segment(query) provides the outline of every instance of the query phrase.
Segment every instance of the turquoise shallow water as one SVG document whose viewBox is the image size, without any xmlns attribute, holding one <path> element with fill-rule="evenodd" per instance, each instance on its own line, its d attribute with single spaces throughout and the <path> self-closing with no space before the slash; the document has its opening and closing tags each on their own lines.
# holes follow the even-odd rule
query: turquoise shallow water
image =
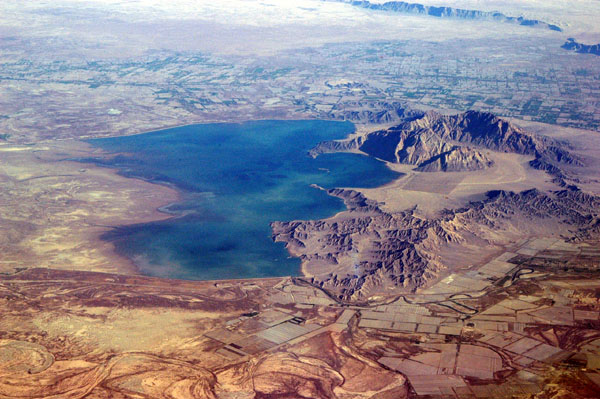
<svg viewBox="0 0 600 399">
<path fill-rule="evenodd" d="M 115 155 L 109 158 L 80 160 L 116 168 L 124 175 L 172 185 L 181 190 L 183 201 L 166 208 L 177 216 L 167 221 L 119 227 L 102 237 L 114 242 L 118 252 L 132 258 L 144 274 L 171 278 L 198 279 L 243 278 L 298 275 L 300 261 L 289 256 L 283 245 L 272 241 L 269 223 L 276 220 L 312 219 L 328 217 L 346 208 L 341 201 L 309 185 L 314 184 L 327 188 L 340 187 L 377 187 L 399 176 L 377 160 L 357 154 L 326 154 L 313 159 L 306 153 L 320 141 L 343 138 L 354 130 L 351 123 L 322 121 L 257 121 L 240 124 L 219 124 L 193 125 L 126 137 L 89 140 L 89 143 Z"/>
</svg>

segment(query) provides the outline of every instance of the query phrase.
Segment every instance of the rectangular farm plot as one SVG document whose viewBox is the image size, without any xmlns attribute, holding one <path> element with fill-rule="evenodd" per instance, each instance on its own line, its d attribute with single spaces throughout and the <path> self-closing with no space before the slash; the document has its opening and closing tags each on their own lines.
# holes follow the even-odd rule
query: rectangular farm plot
<svg viewBox="0 0 600 399">
<path fill-rule="evenodd" d="M 445 394 L 453 394 L 446 390 L 448 381 L 463 381 L 461 377 L 470 377 L 482 379 L 493 379 L 496 372 L 502 369 L 503 365 L 500 355 L 487 347 L 465 344 L 460 345 L 452 344 L 423 344 L 423 349 L 428 351 L 415 355 L 408 359 L 399 357 L 383 357 L 379 359 L 380 363 L 405 374 L 419 395 L 437 395 L 441 392 Z M 429 384 L 428 388 L 423 385 L 427 380 Z M 441 381 L 440 386 L 436 385 Z"/>
<path fill-rule="evenodd" d="M 517 251 L 517 254 L 522 255 L 530 256 L 534 256 L 537 254 L 538 250 L 529 248 L 522 248 Z"/>
<path fill-rule="evenodd" d="M 453 375 L 438 375 L 434 376 L 426 375 L 422 376 L 408 376 L 409 381 L 416 393 L 421 396 L 428 395 L 449 397 L 453 397 L 452 391 L 461 388 L 467 388 L 467 385 L 462 377 Z"/>
<path fill-rule="evenodd" d="M 457 355 L 455 351 L 449 352 L 442 352 L 440 358 L 438 369 L 438 374 L 454 374 L 454 370 L 456 362 Z"/>
<path fill-rule="evenodd" d="M 253 335 L 254 336 L 249 336 L 230 345 L 235 347 L 233 348 L 239 349 L 249 354 L 255 354 L 266 350 L 272 347 L 276 346 L 276 343 L 267 340 L 257 336 Z"/>
<path fill-rule="evenodd" d="M 387 305 L 383 311 L 388 311 L 394 313 L 401 313 L 405 314 L 410 313 L 425 315 L 432 314 L 429 310 L 423 306 L 417 305 Z"/>
<path fill-rule="evenodd" d="M 435 333 L 438 326 L 442 323 L 443 319 L 435 317 L 412 313 L 402 313 L 382 312 L 366 310 L 361 312 L 361 320 L 359 323 L 359 327 L 389 329 L 408 332 L 414 332 L 417 328 L 417 323 L 421 326 L 419 330 L 421 332 Z"/>
<path fill-rule="evenodd" d="M 266 325 L 271 326 L 276 325 L 285 321 L 291 317 L 290 315 L 281 311 L 275 309 L 271 309 L 260 313 L 259 317 L 261 322 L 265 323 Z"/>
<path fill-rule="evenodd" d="M 424 347 L 430 348 L 432 351 L 421 353 L 410 358 L 410 360 L 415 361 L 428 366 L 435 367 L 437 371 L 437 374 L 454 374 L 454 372 L 457 356 L 457 345 L 453 344 L 435 344 L 431 345 L 424 345 Z"/>
<path fill-rule="evenodd" d="M 243 338 L 243 335 L 239 333 L 230 331 L 230 330 L 224 328 L 220 328 L 208 332 L 204 334 L 207 337 L 225 344 L 239 340 Z"/>
<path fill-rule="evenodd" d="M 379 312 L 367 310 L 361 312 L 362 319 L 382 320 L 393 321 L 396 319 L 396 315 L 394 313 L 388 312 Z"/>
<path fill-rule="evenodd" d="M 526 244 L 526 247 L 538 250 L 543 250 L 551 246 L 557 242 L 558 241 L 554 238 L 537 238 L 532 240 Z"/>
<path fill-rule="evenodd" d="M 523 354 L 528 351 L 541 344 L 541 342 L 527 337 L 524 337 L 519 340 L 503 348 L 514 353 L 519 354 Z"/>
<path fill-rule="evenodd" d="M 459 375 L 477 378 L 486 380 L 489 379 L 493 379 L 493 372 L 483 368 L 471 367 L 461 367 L 457 366 L 456 370 L 456 374 Z"/>
<path fill-rule="evenodd" d="M 479 273 L 484 275 L 487 277 L 500 277 L 505 275 L 515 267 L 515 265 L 505 261 L 501 261 L 496 259 L 488 263 L 482 267 L 478 271 Z"/>
<path fill-rule="evenodd" d="M 479 291 L 489 286 L 491 282 L 480 279 L 472 278 L 464 276 L 458 275 L 451 275 L 454 276 L 451 282 L 454 286 L 461 287 L 463 291 Z"/>
<path fill-rule="evenodd" d="M 482 321 L 476 320 L 478 321 L 474 321 L 474 327 L 480 330 L 497 331 L 508 331 L 508 324 L 507 322 L 485 321 L 486 320 Z"/>
<path fill-rule="evenodd" d="M 530 324 L 535 323 L 537 322 L 536 318 L 535 318 L 529 314 L 525 313 L 518 313 L 515 321 L 519 323 L 526 324 Z"/>
<path fill-rule="evenodd" d="M 416 328 L 417 325 L 415 323 L 399 322 L 394 322 L 392 326 L 392 330 L 395 330 L 405 332 L 414 332 Z"/>
<path fill-rule="evenodd" d="M 277 344 L 281 344 L 320 328 L 322 326 L 314 324 L 300 325 L 288 322 L 285 322 L 264 330 L 256 334 L 256 336 L 275 343 Z"/>
<path fill-rule="evenodd" d="M 392 329 L 393 322 L 388 320 L 381 320 L 365 319 L 361 319 L 359 323 L 359 327 L 365 328 L 386 329 Z"/>
<path fill-rule="evenodd" d="M 216 351 L 216 353 L 227 359 L 231 361 L 236 361 L 245 356 L 246 356 L 246 354 L 233 348 L 229 346 L 224 346 L 226 347 L 221 348 Z"/>
<path fill-rule="evenodd" d="M 579 321 L 584 320 L 599 320 L 600 318 L 600 312 L 591 311 L 579 310 L 574 310 L 574 319 Z"/>
<path fill-rule="evenodd" d="M 555 260 L 558 259 L 562 259 L 566 255 L 564 252 L 544 250 L 544 251 L 540 252 L 535 256 L 538 258 Z"/>
<path fill-rule="evenodd" d="M 559 251 L 561 251 L 575 253 L 579 252 L 580 248 L 580 246 L 576 244 L 564 242 L 559 240 L 554 243 L 547 248 L 549 249 Z"/>
<path fill-rule="evenodd" d="M 425 375 L 432 376 L 436 375 L 438 371 L 438 367 L 424 364 L 419 362 L 408 359 L 388 357 L 383 357 L 379 359 L 379 363 L 402 373 L 408 376 L 412 376 Z"/>
<path fill-rule="evenodd" d="M 417 322 L 420 323 L 425 324 L 436 325 L 436 326 L 441 324 L 443 320 L 442 319 L 438 317 L 428 316 L 423 316 L 419 318 L 418 317 Z"/>
<path fill-rule="evenodd" d="M 505 252 L 493 260 L 496 261 L 503 262 L 507 262 L 509 261 L 516 256 L 517 256 L 517 254 L 513 252 Z"/>
<path fill-rule="evenodd" d="M 502 368 L 502 360 L 500 356 L 490 349 L 471 345 L 462 345 L 459 352 L 456 367 L 456 374 L 484 379 L 493 379 L 494 373 Z"/>
<path fill-rule="evenodd" d="M 514 358 L 514 362 L 524 367 L 527 367 L 534 363 L 534 359 L 529 358 L 524 356 L 519 356 Z"/>
<path fill-rule="evenodd" d="M 530 383 L 522 383 L 516 384 L 512 381 L 509 383 L 505 383 L 501 385 L 492 384 L 486 385 L 471 385 L 470 387 L 477 398 L 510 398 L 517 395 L 522 396 L 529 394 L 534 394 L 539 392 L 540 388 L 538 385 Z"/>
<path fill-rule="evenodd" d="M 503 307 L 502 302 L 492 306 L 479 314 L 484 315 L 509 315 L 511 316 L 515 315 L 515 310 L 504 306 Z"/>
<path fill-rule="evenodd" d="M 438 328 L 438 334 L 451 335 L 457 336 L 461 335 L 462 329 L 462 327 L 449 326 L 445 326 L 443 325 Z"/>
<path fill-rule="evenodd" d="M 499 305 L 500 305 L 506 308 L 512 309 L 518 311 L 529 309 L 534 309 L 538 307 L 537 305 L 532 304 L 528 302 L 517 299 L 508 299 L 510 300 L 505 300 L 500 302 Z"/>
<path fill-rule="evenodd" d="M 515 334 L 507 333 L 492 333 L 483 337 L 479 340 L 486 343 L 500 348 L 504 348 L 514 343 L 519 340 L 521 336 Z"/>
<path fill-rule="evenodd" d="M 588 289 L 593 288 L 591 289 L 598 287 L 600 284 L 600 279 L 586 279 L 584 280 L 568 280 L 566 283 L 577 288 L 582 289 Z M 558 285 L 556 283 L 552 285 Z"/>
<path fill-rule="evenodd" d="M 436 325 L 426 324 L 419 324 L 417 327 L 417 332 L 428 333 L 436 333 L 437 331 L 437 327 Z"/>
<path fill-rule="evenodd" d="M 283 304 L 296 303 L 296 301 L 293 295 L 289 293 L 279 292 L 278 292 L 271 294 L 269 297 L 269 301 L 273 303 Z"/>
<path fill-rule="evenodd" d="M 420 321 L 423 316 L 409 313 L 407 314 L 400 313 L 398 314 L 394 314 L 393 316 L 393 320 L 398 322 L 407 323 L 416 323 Z"/>
<path fill-rule="evenodd" d="M 340 316 L 336 321 L 336 323 L 341 324 L 347 325 L 352 318 L 356 313 L 355 311 L 349 309 L 345 309 Z"/>
<path fill-rule="evenodd" d="M 554 306 L 554 307 L 537 310 L 528 313 L 539 321 L 544 323 L 556 325 L 574 325 L 574 319 L 573 308 L 566 306 Z"/>
<path fill-rule="evenodd" d="M 542 343 L 542 344 L 522 354 L 537 361 L 546 361 L 550 359 L 554 360 L 555 359 L 565 356 L 568 356 L 569 353 L 555 347 Z M 563 356 L 559 356 L 562 354 Z"/>
</svg>

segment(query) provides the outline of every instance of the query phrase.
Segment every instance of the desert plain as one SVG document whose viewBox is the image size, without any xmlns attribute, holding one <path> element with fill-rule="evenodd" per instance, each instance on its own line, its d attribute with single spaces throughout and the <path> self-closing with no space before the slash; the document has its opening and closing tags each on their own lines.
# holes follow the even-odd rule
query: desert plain
<svg viewBox="0 0 600 399">
<path fill-rule="evenodd" d="M 54 4 L 8 0 L 0 9 L 0 398 L 600 398 L 600 66 L 598 56 L 560 48 L 569 37 L 589 45 L 600 42 L 598 3 L 592 0 L 535 2 L 422 1 L 419 7 L 397 1 L 393 9 L 378 9 L 382 2 L 306 1 L 299 2 L 203 1 L 61 1 Z M 179 187 L 131 177 L 84 159 L 115 157 L 84 140 L 130 135 L 181 125 L 218 122 L 234 123 L 262 119 L 321 119 L 353 122 L 356 130 L 346 139 L 317 143 L 306 157 L 348 152 L 373 157 L 402 175 L 380 188 L 315 187 L 344 202 L 346 210 L 319 220 L 272 220 L 272 237 L 302 262 L 294 276 L 253 279 L 194 281 L 145 276 L 134 260 L 119 253 L 105 235 L 116 228 L 173 219 L 164 207 L 182 200 Z M 445 7 L 441 14 L 427 7 Z M 502 20 L 488 14 L 501 11 Z"/>
</svg>

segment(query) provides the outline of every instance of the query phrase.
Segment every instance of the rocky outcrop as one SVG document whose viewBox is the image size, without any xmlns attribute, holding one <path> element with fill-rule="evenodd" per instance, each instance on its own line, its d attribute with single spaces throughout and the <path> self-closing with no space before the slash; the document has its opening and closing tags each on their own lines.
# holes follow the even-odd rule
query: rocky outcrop
<svg viewBox="0 0 600 399">
<path fill-rule="evenodd" d="M 573 51 L 584 54 L 591 54 L 595 55 L 600 56 L 600 44 L 588 45 L 577 42 L 574 38 L 569 38 L 561 47 L 566 50 Z"/>
<path fill-rule="evenodd" d="M 440 18 L 452 18 L 470 20 L 491 20 L 500 22 L 517 24 L 523 26 L 538 27 L 558 31 L 563 31 L 558 26 L 534 19 L 527 19 L 523 17 L 517 17 L 507 16 L 502 13 L 495 11 L 489 12 L 477 10 L 463 9 L 448 7 L 444 7 L 428 6 L 417 3 L 411 3 L 400 1 L 391 1 L 383 3 L 374 3 L 364 0 L 339 0 L 354 6 L 368 9 L 399 13 L 425 15 Z"/>
<path fill-rule="evenodd" d="M 430 148 L 435 148 L 440 153 L 448 149 L 449 143 L 469 144 L 496 151 L 516 153 L 526 155 L 539 155 L 555 161 L 572 164 L 579 161 L 565 149 L 561 148 L 561 144 L 548 138 L 530 134 L 491 113 L 475 111 L 468 111 L 460 114 L 446 116 L 430 111 L 421 118 L 392 127 L 388 129 L 371 133 L 365 137 L 360 149 L 369 154 L 393 162 L 415 163 L 414 154 L 420 155 L 423 149 L 429 154 L 433 152 Z"/>
<path fill-rule="evenodd" d="M 466 147 L 454 147 L 453 149 L 433 157 L 419 164 L 415 170 L 423 172 L 447 172 L 484 169 L 492 166 L 494 162 L 481 152 L 477 150 Z"/>
<path fill-rule="evenodd" d="M 418 247 L 418 243 L 427 237 L 429 223 L 414 217 L 410 211 L 392 216 L 379 210 L 377 212 L 361 211 L 354 209 L 341 219 L 333 220 L 278 222 L 272 224 L 274 241 L 285 242 L 292 255 L 300 256 L 312 276 L 312 282 L 340 297 L 347 299 L 361 297 L 363 292 L 386 286 L 419 287 L 435 276 L 436 266 L 441 267 L 430 254 L 421 252 Z M 328 269 L 339 269 L 340 264 L 344 271 L 331 273 Z M 322 273 L 314 272 L 322 269 Z"/>
<path fill-rule="evenodd" d="M 420 113 L 415 111 L 406 112 L 402 122 L 390 128 L 343 140 L 321 142 L 310 151 L 312 157 L 325 153 L 358 150 L 387 162 L 415 165 L 417 171 L 466 171 L 482 169 L 492 166 L 493 162 L 483 150 L 513 153 L 532 156 L 536 159 L 529 164 L 533 167 L 544 170 L 556 177 L 558 183 L 564 183 L 565 176 L 557 164 L 582 165 L 581 160 L 569 152 L 568 144 L 546 137 L 530 134 L 505 120 L 487 112 L 471 111 L 449 116 L 433 112 Z"/>
<path fill-rule="evenodd" d="M 343 140 L 337 140 L 327 141 L 321 142 L 309 151 L 309 155 L 314 158 L 321 154 L 341 152 L 347 152 L 358 149 L 362 140 L 359 136 L 358 138 L 347 139 Z"/>
<path fill-rule="evenodd" d="M 414 120 L 423 116 L 425 112 L 414 109 L 409 104 L 398 102 L 372 101 L 353 101 L 351 102 L 344 102 L 334 105 L 331 111 L 324 115 L 327 119 L 350 121 L 360 124 L 385 124 L 400 123 Z M 362 142 L 362 138 L 358 137 L 352 139 L 325 141 L 318 144 L 308 152 L 313 157 L 326 153 L 350 151 L 358 148 Z"/>
<path fill-rule="evenodd" d="M 492 165 L 491 161 L 480 151 L 471 147 L 535 156 L 540 162 L 531 164 L 550 171 L 557 163 L 578 165 L 582 162 L 569 152 L 566 144 L 545 137 L 529 134 L 510 123 L 490 113 L 474 111 L 469 111 L 464 113 L 448 116 L 432 112 L 426 113 L 423 117 L 383 130 L 370 133 L 359 142 L 355 140 L 352 144 L 362 151 L 372 156 L 391 162 L 418 165 L 421 170 L 427 170 L 426 166 L 433 164 L 432 169 L 454 171 L 480 169 Z"/>
<path fill-rule="evenodd" d="M 326 192 L 331 196 L 336 197 L 342 199 L 344 203 L 348 210 L 364 211 L 375 212 L 380 212 L 377 202 L 368 199 L 361 193 L 355 190 L 347 189 L 330 189 Z"/>
<path fill-rule="evenodd" d="M 415 119 L 422 116 L 425 112 L 416 110 L 406 103 L 398 102 L 374 101 L 347 101 L 335 104 L 326 116 L 330 119 L 351 121 L 357 123 L 382 124 L 398 123 Z"/>
<path fill-rule="evenodd" d="M 414 291 L 429 284 L 450 264 L 468 264 L 483 251 L 500 246 L 525 236 L 546 235 L 550 231 L 572 240 L 582 240 L 600 234 L 600 198 L 580 190 L 573 184 L 578 182 L 576 176 L 569 176 L 565 170 L 572 171 L 571 166 L 583 165 L 581 159 L 571 153 L 568 144 L 546 137 L 531 134 L 490 113 L 471 111 L 450 116 L 429 112 L 392 127 L 342 141 L 321 143 L 312 155 L 332 151 L 358 150 L 389 162 L 414 165 L 419 172 L 475 170 L 492 166 L 489 151 L 513 153 L 531 156 L 530 166 L 548 172 L 564 190 L 545 192 L 533 189 L 520 192 L 492 191 L 487 193 L 484 200 L 472 202 L 460 209 L 448 209 L 431 218 L 425 218 L 412 209 L 394 213 L 384 212 L 378 203 L 369 200 L 356 190 L 328 190 L 329 194 L 343 199 L 348 210 L 328 219 L 311 221 L 276 222 L 272 224 L 273 240 L 285 243 L 290 253 L 303 261 L 303 270 L 313 284 L 344 300 L 361 300 L 373 294 L 388 293 L 390 289 Z"/>
<path fill-rule="evenodd" d="M 502 191 L 489 191 L 485 200 L 470 203 L 461 209 L 446 210 L 437 218 L 428 220 L 415 216 L 414 209 L 392 214 L 384 212 L 373 203 L 365 200 L 361 195 L 351 191 L 331 191 L 333 195 L 353 198 L 351 210 L 330 219 L 310 221 L 276 222 L 272 224 L 274 241 L 284 242 L 292 254 L 301 258 L 312 283 L 345 300 L 356 300 L 394 287 L 412 291 L 425 286 L 445 268 L 444 249 L 454 245 L 466 246 L 475 241 L 479 244 L 495 245 L 498 237 L 505 233 L 518 230 L 520 234 L 539 233 L 536 229 L 562 231 L 573 239 L 584 239 L 598 232 L 599 226 L 600 198 L 573 188 L 547 193 L 534 189 L 518 193 Z"/>
</svg>

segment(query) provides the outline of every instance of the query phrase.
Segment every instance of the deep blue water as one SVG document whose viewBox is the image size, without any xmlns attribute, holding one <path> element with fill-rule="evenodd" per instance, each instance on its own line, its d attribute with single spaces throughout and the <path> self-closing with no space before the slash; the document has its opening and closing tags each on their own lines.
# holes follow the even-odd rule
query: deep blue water
<svg viewBox="0 0 600 399">
<path fill-rule="evenodd" d="M 257 121 L 240 124 L 217 124 L 193 125 L 126 137 L 88 140 L 89 143 L 115 155 L 107 158 L 82 160 L 116 168 L 124 175 L 172 185 L 182 191 L 183 201 L 166 208 L 178 216 L 166 221 L 119 227 L 102 237 L 114 242 L 118 252 L 132 258 L 144 274 L 171 278 L 202 279 L 242 278 L 298 275 L 300 260 L 290 257 L 283 245 L 272 241 L 269 223 L 276 220 L 313 219 L 327 217 L 345 209 L 343 202 L 310 185 L 315 184 L 325 188 L 342 187 L 377 187 L 399 176 L 377 160 L 357 154 L 326 154 L 313 159 L 306 153 L 320 141 L 343 138 L 355 129 L 351 123 L 322 121 Z"/>
</svg>

